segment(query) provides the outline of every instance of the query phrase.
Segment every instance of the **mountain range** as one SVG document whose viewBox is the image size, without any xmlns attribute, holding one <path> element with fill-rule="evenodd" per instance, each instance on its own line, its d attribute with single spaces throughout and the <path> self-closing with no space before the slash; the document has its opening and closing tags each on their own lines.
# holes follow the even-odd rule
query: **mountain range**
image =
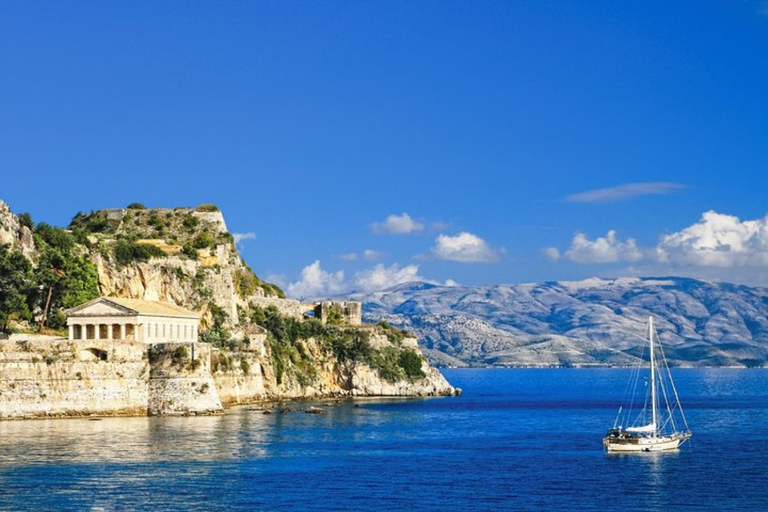
<svg viewBox="0 0 768 512">
<path fill-rule="evenodd" d="M 768 289 L 676 277 L 646 278 L 588 279 L 583 281 L 465 287 L 461 286 L 440 286 L 424 283 L 409 283 L 378 292 L 350 294 L 347 298 L 362 301 L 364 320 L 371 322 L 384 320 L 393 325 L 414 331 L 432 363 L 444 366 L 491 365 L 514 366 L 630 366 L 644 358 L 648 317 L 652 315 L 670 365 L 758 367 L 768 367 Z"/>
</svg>

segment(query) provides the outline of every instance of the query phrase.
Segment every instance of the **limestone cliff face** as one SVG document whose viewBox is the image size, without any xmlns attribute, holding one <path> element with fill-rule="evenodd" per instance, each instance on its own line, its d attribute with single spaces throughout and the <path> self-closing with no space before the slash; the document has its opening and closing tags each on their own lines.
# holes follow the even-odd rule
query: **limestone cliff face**
<svg viewBox="0 0 768 512">
<path fill-rule="evenodd" d="M 85 230 L 90 243 L 89 254 L 98 271 L 100 295 L 170 302 L 199 311 L 203 316 L 203 328 L 211 326 L 213 307 L 222 309 L 227 327 L 236 329 L 239 324 L 238 307 L 246 307 L 251 297 L 265 297 L 266 291 L 253 283 L 261 283 L 242 261 L 238 254 L 221 212 L 202 212 L 186 208 L 133 210 L 126 209 L 101 211 L 74 219 L 72 228 Z M 132 239 L 139 245 L 152 248 L 154 252 L 150 258 L 138 258 L 133 261 L 121 261 L 116 252 L 120 239 Z M 94 224 L 101 228 L 99 232 L 92 231 Z"/>
<path fill-rule="evenodd" d="M 425 358 L 421 357 L 421 369 L 423 377 L 395 379 L 387 379 L 365 362 L 353 360 L 340 360 L 332 354 L 321 340 L 311 338 L 300 341 L 303 353 L 312 363 L 309 372 L 302 374 L 285 370 L 279 376 L 269 350 L 264 348 L 259 340 L 252 341 L 252 348 L 247 351 L 215 351 L 213 357 L 213 374 L 223 405 L 232 405 L 248 403 L 263 400 L 276 400 L 297 398 L 399 396 L 450 396 L 458 393 L 435 368 L 430 367 Z M 384 335 L 373 335 L 371 344 L 379 349 L 391 348 L 398 344 L 390 342 Z M 419 354 L 415 338 L 409 338 L 400 343 Z"/>
<path fill-rule="evenodd" d="M 36 253 L 34 241 L 30 229 L 26 226 L 20 225 L 18 218 L 2 200 L 0 200 L 0 245 L 8 245 L 13 249 L 17 249 L 29 259 L 33 259 Z"/>
<path fill-rule="evenodd" d="M 15 351 L 9 344 L 2 369 L 26 368 L 12 379 L 17 389 L 33 386 L 27 391 L 4 390 L 10 403 L 0 405 L 0 415 L 15 417 L 27 415 L 66 415 L 68 402 L 79 413 L 150 414 L 209 413 L 229 405 L 279 399 L 336 396 L 419 396 L 452 395 L 455 391 L 436 370 L 430 367 L 413 338 L 392 341 L 375 326 L 347 327 L 364 335 L 373 352 L 389 354 L 390 359 L 405 351 L 417 356 L 421 371 L 409 376 L 373 367 L 374 360 L 344 355 L 333 349 L 333 340 L 310 337 L 291 341 L 290 353 L 276 353 L 285 348 L 252 319 L 254 308 L 277 310 L 281 316 L 301 322 L 308 307 L 294 300 L 285 300 L 277 287 L 259 280 L 241 259 L 221 213 L 214 208 L 147 209 L 138 207 L 77 214 L 69 228 L 97 270 L 100 295 L 169 302 L 202 313 L 201 331 L 220 330 L 212 345 L 198 342 L 187 349 L 200 355 L 201 365 L 174 366 L 166 361 L 150 361 L 153 352 L 140 351 L 99 363 L 88 360 L 90 354 L 120 351 L 118 347 L 95 347 L 93 341 L 68 348 L 66 339 L 48 343 L 57 349 L 57 357 L 45 359 L 45 345 Z M 31 257 L 36 253 L 31 232 L 0 202 L 0 243 L 9 243 Z M 56 407 L 45 406 L 50 397 L 56 397 Z"/>
</svg>

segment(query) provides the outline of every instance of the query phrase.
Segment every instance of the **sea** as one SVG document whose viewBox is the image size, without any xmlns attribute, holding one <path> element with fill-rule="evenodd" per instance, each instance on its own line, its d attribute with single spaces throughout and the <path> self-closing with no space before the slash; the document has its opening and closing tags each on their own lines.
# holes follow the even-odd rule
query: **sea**
<svg viewBox="0 0 768 512">
<path fill-rule="evenodd" d="M 447 369 L 442 372 L 453 385 L 464 389 L 460 397 L 420 399 L 373 399 L 301 402 L 233 408 L 221 416 L 34 420 L 0 422 L 0 510 L 147 511 L 376 511 L 627 510 L 631 511 L 768 510 L 768 369 L 676 369 L 672 371 L 694 437 L 676 452 L 615 455 L 604 452 L 600 438 L 612 426 L 629 377 L 629 369 Z M 310 406 L 323 408 L 324 414 L 305 413 Z"/>
</svg>

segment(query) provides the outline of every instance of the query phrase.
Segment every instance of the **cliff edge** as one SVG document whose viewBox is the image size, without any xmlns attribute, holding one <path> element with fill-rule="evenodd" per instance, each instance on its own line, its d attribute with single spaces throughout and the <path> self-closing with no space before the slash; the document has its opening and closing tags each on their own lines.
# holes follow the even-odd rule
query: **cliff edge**
<svg viewBox="0 0 768 512">
<path fill-rule="evenodd" d="M 0 272 L 12 273 L 19 301 L 7 311 L 0 312 L 17 333 L 0 345 L 0 368 L 4 376 L 0 391 L 0 417 L 53 416 L 87 414 L 193 414 L 217 412 L 223 406 L 278 399 L 341 396 L 428 396 L 451 395 L 457 391 L 428 363 L 412 335 L 385 324 L 357 325 L 330 309 L 330 317 L 314 318 L 314 306 L 286 299 L 279 288 L 258 278 L 240 257 L 222 214 L 213 204 L 192 208 L 147 208 L 137 203 L 124 208 L 77 214 L 66 230 L 32 222 L 28 214 L 16 216 L 0 201 Z M 110 341 L 103 347 L 93 340 L 66 340 L 64 310 L 99 296 L 150 300 L 173 303 L 201 314 L 199 343 L 174 347 Z M 170 364 L 163 354 L 170 350 L 176 359 Z M 39 331 L 53 336 L 40 338 Z"/>
</svg>

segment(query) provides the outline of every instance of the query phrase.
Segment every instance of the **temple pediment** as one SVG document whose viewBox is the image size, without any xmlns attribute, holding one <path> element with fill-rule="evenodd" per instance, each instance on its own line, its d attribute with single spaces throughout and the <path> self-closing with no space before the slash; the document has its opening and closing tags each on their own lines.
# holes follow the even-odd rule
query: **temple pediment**
<svg viewBox="0 0 768 512">
<path fill-rule="evenodd" d="M 115 316 L 135 316 L 140 313 L 135 309 L 118 304 L 106 298 L 99 298 L 89 302 L 68 310 L 66 313 L 68 317 Z"/>
<path fill-rule="evenodd" d="M 139 315 L 200 319 L 198 314 L 171 303 L 133 299 L 101 297 L 66 311 L 67 317 L 110 316 L 134 316 Z"/>
</svg>

